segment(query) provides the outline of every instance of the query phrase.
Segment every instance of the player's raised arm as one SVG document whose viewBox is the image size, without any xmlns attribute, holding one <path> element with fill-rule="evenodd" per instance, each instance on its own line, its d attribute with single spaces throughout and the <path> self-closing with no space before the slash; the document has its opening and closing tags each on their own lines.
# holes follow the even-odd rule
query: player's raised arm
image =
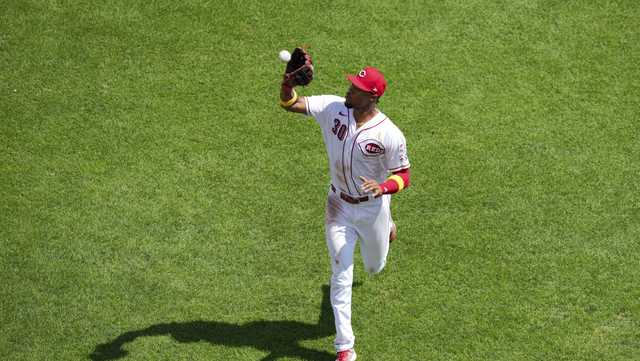
<svg viewBox="0 0 640 361">
<path fill-rule="evenodd" d="M 306 113 L 306 102 L 305 98 L 298 95 L 294 88 L 298 85 L 308 85 L 313 78 L 313 64 L 310 56 L 303 48 L 295 48 L 293 53 L 288 60 L 282 56 L 286 52 L 281 52 L 281 58 L 283 61 L 287 60 L 287 65 L 281 86 L 280 99 L 280 106 L 285 110 L 298 113 Z"/>
<path fill-rule="evenodd" d="M 287 83 L 283 82 L 281 87 L 280 100 L 280 106 L 287 111 L 306 114 L 306 102 L 305 97 L 298 95 L 294 88 Z"/>
</svg>

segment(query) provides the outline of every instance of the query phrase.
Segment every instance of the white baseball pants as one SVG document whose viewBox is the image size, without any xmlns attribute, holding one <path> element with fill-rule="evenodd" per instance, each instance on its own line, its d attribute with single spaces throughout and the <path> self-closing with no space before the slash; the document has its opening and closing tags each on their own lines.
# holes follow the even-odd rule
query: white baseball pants
<svg viewBox="0 0 640 361">
<path fill-rule="evenodd" d="M 334 315 L 336 331 L 335 345 L 337 352 L 349 349 L 354 347 L 355 339 L 351 323 L 351 312 L 353 273 L 353 262 L 356 243 L 360 239 L 360 247 L 365 269 L 369 274 L 377 274 L 384 269 L 389 248 L 389 237 L 391 224 L 390 205 L 390 195 L 384 195 L 378 198 L 357 204 L 351 204 L 341 199 L 339 195 L 330 190 L 327 203 L 325 223 L 325 234 L 332 266 L 331 288 L 330 297 Z"/>
</svg>

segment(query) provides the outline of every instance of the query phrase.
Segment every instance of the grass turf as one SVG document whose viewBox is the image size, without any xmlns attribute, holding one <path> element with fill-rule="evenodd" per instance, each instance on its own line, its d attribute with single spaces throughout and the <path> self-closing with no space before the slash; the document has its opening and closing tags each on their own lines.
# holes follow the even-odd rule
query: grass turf
<svg viewBox="0 0 640 361">
<path fill-rule="evenodd" d="M 370 280 L 357 262 L 354 319 L 358 354 L 362 360 L 638 360 L 640 356 L 640 248 L 639 29 L 640 6 L 632 1 L 604 1 L 288 2 L 192 1 L 178 2 L 5 1 L 0 3 L 0 280 L 0 359 L 7 360 L 159 360 L 332 360 L 332 324 L 325 298 L 329 269 L 323 237 L 323 211 L 328 175 L 320 132 L 311 120 L 282 112 L 277 106 L 279 78 L 284 67 L 277 59 L 278 50 L 309 43 L 318 76 L 304 94 L 345 93 L 345 76 L 368 64 L 380 67 L 391 83 L 380 107 L 405 131 L 412 164 L 412 188 L 394 198 L 393 211 L 401 232 L 384 273 Z"/>
</svg>

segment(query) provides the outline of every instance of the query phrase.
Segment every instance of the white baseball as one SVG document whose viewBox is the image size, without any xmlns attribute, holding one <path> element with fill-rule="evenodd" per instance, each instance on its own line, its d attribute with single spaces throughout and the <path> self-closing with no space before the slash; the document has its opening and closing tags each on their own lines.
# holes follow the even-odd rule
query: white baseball
<svg viewBox="0 0 640 361">
<path fill-rule="evenodd" d="M 285 50 L 281 50 L 279 53 L 279 57 L 281 61 L 286 62 L 287 62 L 291 59 L 291 55 L 289 51 Z"/>
</svg>

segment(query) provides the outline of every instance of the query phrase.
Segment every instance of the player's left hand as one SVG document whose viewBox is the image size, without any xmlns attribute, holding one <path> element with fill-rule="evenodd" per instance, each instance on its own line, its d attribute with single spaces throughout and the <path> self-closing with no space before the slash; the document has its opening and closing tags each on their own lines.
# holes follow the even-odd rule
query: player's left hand
<svg viewBox="0 0 640 361">
<path fill-rule="evenodd" d="M 363 181 L 363 185 L 362 183 L 361 188 L 364 192 L 371 192 L 373 196 L 377 198 L 378 197 L 382 195 L 383 193 L 382 189 L 378 182 L 374 181 L 376 180 L 368 179 L 363 176 L 358 177 Z"/>
<path fill-rule="evenodd" d="M 290 59 L 287 64 L 283 80 L 283 83 L 288 85 L 293 88 L 298 85 L 307 86 L 313 79 L 314 71 L 313 62 L 310 55 L 306 49 L 300 47 L 296 47 L 293 52 Z"/>
</svg>

